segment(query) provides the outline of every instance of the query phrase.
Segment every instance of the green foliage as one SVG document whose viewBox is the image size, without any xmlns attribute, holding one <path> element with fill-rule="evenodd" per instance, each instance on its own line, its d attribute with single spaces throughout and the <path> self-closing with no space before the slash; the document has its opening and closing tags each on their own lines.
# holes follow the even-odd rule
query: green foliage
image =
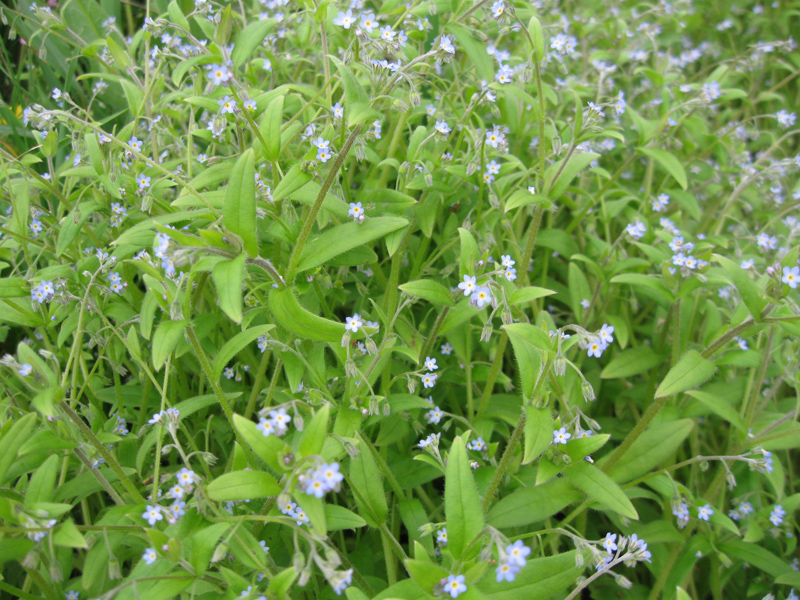
<svg viewBox="0 0 800 600">
<path fill-rule="evenodd" d="M 709 0 L 664 3 L 387 1 L 366 3 L 70 0 L 44 5 L 13 0 L 0 9 L 7 40 L 0 50 L 0 258 L 0 598 L 198 599 L 501 600 L 767 597 L 795 599 L 798 578 L 796 452 L 799 445 L 798 176 L 796 3 L 732 4 Z"/>
</svg>

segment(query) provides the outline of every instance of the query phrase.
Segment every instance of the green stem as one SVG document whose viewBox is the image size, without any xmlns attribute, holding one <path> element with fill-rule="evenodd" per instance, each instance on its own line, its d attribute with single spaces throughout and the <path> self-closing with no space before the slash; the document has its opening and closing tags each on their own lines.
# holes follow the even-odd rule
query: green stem
<svg viewBox="0 0 800 600">
<path fill-rule="evenodd" d="M 185 331 L 190 343 L 207 379 L 213 390 L 235 436 L 250 464 L 254 464 L 252 454 L 249 447 L 240 436 L 234 425 L 232 409 L 218 381 L 214 379 L 211 366 L 191 324 Z"/>
<path fill-rule="evenodd" d="M 361 129 L 360 123 L 353 130 L 338 154 L 330 170 L 321 187 L 317 197 L 306 218 L 291 254 L 286 276 L 286 281 L 292 281 L 303 249 L 309 237 L 318 213 L 322 205 L 324 199 L 339 171 L 348 153 Z"/>
<path fill-rule="evenodd" d="M 477 416 L 481 416 L 488 406 L 495 382 L 502 366 L 504 353 L 508 340 L 508 334 L 504 329 L 498 344 L 495 356 L 484 389 L 480 404 L 478 409 Z"/>
<path fill-rule="evenodd" d="M 68 403 L 64 402 L 59 405 L 61 410 L 65 413 L 86 437 L 95 448 L 117 476 L 122 484 L 131 495 L 137 504 L 145 504 L 145 500 L 141 495 L 136 487 L 130 479 L 124 472 L 121 466 L 116 459 L 105 447 L 81 418 L 69 407 Z"/>
</svg>

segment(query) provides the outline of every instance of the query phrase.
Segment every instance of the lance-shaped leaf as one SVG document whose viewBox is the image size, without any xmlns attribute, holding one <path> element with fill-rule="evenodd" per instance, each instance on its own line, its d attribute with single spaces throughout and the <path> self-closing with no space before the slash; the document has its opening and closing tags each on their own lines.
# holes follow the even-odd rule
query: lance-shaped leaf
<svg viewBox="0 0 800 600">
<path fill-rule="evenodd" d="M 464 436 L 458 436 L 453 443 L 448 457 L 445 478 L 445 508 L 448 538 L 448 547 L 455 558 L 459 560 L 464 557 L 468 547 L 473 540 L 483 529 L 485 525 L 481 502 L 475 483 L 472 470 L 469 464 Z"/>
<path fill-rule="evenodd" d="M 242 238 L 244 248 L 250 256 L 258 256 L 258 245 L 256 227 L 255 183 L 255 160 L 253 148 L 249 148 L 239 158 L 232 169 L 223 207 L 223 225 L 232 232 Z"/>
</svg>

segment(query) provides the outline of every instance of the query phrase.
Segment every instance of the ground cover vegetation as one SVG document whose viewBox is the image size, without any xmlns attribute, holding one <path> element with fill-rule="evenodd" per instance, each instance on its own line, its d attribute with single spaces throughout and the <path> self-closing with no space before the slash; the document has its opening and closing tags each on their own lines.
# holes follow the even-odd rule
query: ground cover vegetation
<svg viewBox="0 0 800 600">
<path fill-rule="evenodd" d="M 799 99 L 798 2 L 477 0 L 243 0 L 49 1 L 10 0 L 2 8 L 0 137 L 0 598 L 71 599 L 424 599 L 799 598 L 796 511 L 800 506 L 795 449 L 800 445 L 798 202 L 800 198 L 797 110 Z"/>
</svg>

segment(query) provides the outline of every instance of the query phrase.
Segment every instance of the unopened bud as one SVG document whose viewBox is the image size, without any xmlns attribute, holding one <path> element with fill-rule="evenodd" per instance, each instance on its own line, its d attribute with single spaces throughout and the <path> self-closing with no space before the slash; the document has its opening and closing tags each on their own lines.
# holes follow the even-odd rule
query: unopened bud
<svg viewBox="0 0 800 600">
<path fill-rule="evenodd" d="M 566 372 L 566 360 L 563 356 L 559 355 L 555 359 L 553 363 L 553 370 L 556 376 L 564 376 Z"/>
<path fill-rule="evenodd" d="M 341 343 L 341 347 L 346 347 L 349 345 L 350 341 L 350 333 L 346 331 L 344 335 L 342 337 Z"/>
<path fill-rule="evenodd" d="M 303 569 L 301 573 L 298 582 L 298 586 L 302 587 L 306 585 L 310 579 L 312 574 L 310 569 Z"/>
<path fill-rule="evenodd" d="M 426 170 L 423 175 L 424 181 L 427 187 L 431 187 L 433 184 L 433 178 L 431 173 Z"/>
<path fill-rule="evenodd" d="M 487 321 L 483 327 L 480 339 L 482 341 L 488 342 L 491 338 L 493 330 L 492 323 Z"/>
<path fill-rule="evenodd" d="M 359 374 L 355 363 L 352 358 L 346 359 L 345 367 L 346 377 L 355 377 Z"/>
<path fill-rule="evenodd" d="M 112 556 L 108 563 L 108 577 L 113 580 L 122 578 L 120 564 L 116 557 Z"/>
<path fill-rule="evenodd" d="M 218 544 L 214 551 L 211 560 L 212 564 L 213 563 L 219 562 L 224 559 L 226 555 L 228 550 L 228 546 L 223 542 Z"/>
<path fill-rule="evenodd" d="M 501 319 L 504 325 L 509 325 L 513 323 L 513 319 L 512 315 L 510 311 L 506 309 L 504 309 L 501 313 Z"/>
<path fill-rule="evenodd" d="M 293 560 L 292 563 L 295 571 L 303 571 L 305 563 L 305 558 L 302 552 L 297 551 L 293 556 Z"/>
<path fill-rule="evenodd" d="M 433 0 L 429 5 L 429 14 L 432 15 L 436 15 L 438 11 L 437 12 L 437 7 L 435 2 Z"/>
<path fill-rule="evenodd" d="M 367 351 L 370 355 L 377 355 L 378 351 L 377 346 L 372 338 L 368 336 L 365 340 L 365 344 Z"/>
<path fill-rule="evenodd" d="M 726 481 L 728 485 L 730 490 L 732 490 L 735 488 L 737 484 L 736 479 L 734 475 L 730 470 L 726 474 Z"/>
<path fill-rule="evenodd" d="M 412 90 L 409 96 L 409 102 L 412 107 L 419 107 L 421 104 L 421 97 L 420 93 L 416 90 Z"/>
<path fill-rule="evenodd" d="M 581 387 L 581 390 L 585 401 L 591 401 L 595 400 L 595 394 L 593 388 L 589 382 L 584 381 Z"/>
<path fill-rule="evenodd" d="M 404 102 L 398 98 L 394 98 L 392 101 L 392 105 L 393 107 L 401 112 L 406 112 L 409 110 L 409 106 Z"/>
</svg>

